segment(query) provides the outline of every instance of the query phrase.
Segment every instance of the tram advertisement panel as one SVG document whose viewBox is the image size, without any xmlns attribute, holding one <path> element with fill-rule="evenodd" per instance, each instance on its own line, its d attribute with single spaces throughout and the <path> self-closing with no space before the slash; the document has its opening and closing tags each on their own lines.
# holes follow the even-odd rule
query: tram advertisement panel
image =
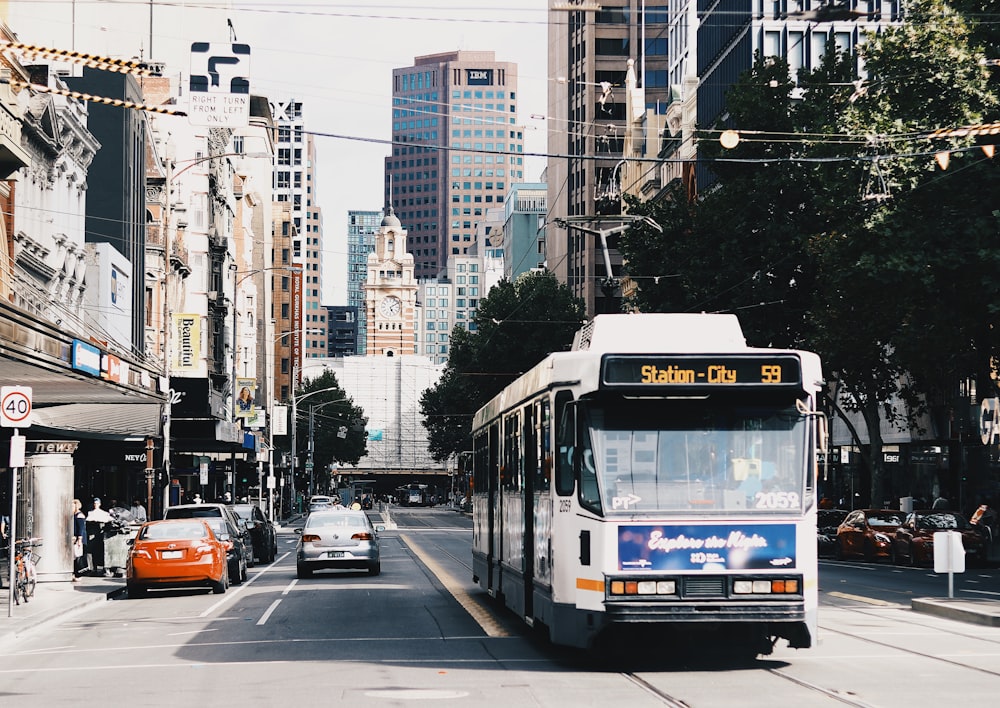
<svg viewBox="0 0 1000 708">
<path fill-rule="evenodd" d="M 718 524 L 714 525 L 621 525 L 618 530 L 618 569 L 623 571 L 646 570 L 672 571 L 697 570 L 787 569 L 796 567 L 795 538 L 795 524 Z"/>
</svg>

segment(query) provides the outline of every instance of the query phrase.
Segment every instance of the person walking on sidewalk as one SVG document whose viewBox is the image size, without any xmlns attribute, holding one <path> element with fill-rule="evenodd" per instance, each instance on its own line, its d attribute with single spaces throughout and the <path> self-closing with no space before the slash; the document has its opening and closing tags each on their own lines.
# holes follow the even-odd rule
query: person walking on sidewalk
<svg viewBox="0 0 1000 708">
<path fill-rule="evenodd" d="M 87 564 L 86 555 L 86 537 L 87 533 L 86 524 L 86 517 L 82 511 L 82 502 L 78 499 L 73 499 L 72 504 L 72 518 L 73 550 L 74 561 L 73 562 L 73 580 L 76 581 Z"/>
</svg>

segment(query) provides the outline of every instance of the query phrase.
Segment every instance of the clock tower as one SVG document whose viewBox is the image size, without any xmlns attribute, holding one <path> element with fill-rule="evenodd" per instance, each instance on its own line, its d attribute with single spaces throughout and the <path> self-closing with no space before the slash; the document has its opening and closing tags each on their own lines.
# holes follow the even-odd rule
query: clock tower
<svg viewBox="0 0 1000 708">
<path fill-rule="evenodd" d="M 366 355 L 371 356 L 395 356 L 415 354 L 415 332 L 417 284 L 414 279 L 414 261 L 412 255 L 406 252 L 406 232 L 390 206 L 374 238 L 374 251 L 369 254 L 367 264 L 367 279 L 364 285 L 367 323 L 367 340 Z"/>
</svg>

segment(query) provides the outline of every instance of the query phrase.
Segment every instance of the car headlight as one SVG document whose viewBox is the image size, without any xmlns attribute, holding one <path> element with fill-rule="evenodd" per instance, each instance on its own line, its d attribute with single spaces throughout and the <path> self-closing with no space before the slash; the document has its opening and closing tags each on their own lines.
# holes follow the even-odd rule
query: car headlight
<svg viewBox="0 0 1000 708">
<path fill-rule="evenodd" d="M 886 544 L 890 543 L 890 538 L 884 534 L 880 533 L 875 533 L 874 536 L 877 542 Z"/>
</svg>

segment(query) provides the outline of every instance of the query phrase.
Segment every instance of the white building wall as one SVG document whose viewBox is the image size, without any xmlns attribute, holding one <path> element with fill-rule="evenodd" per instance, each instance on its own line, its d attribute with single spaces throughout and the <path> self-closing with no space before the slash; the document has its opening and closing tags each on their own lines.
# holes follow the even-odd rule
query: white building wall
<svg viewBox="0 0 1000 708">
<path fill-rule="evenodd" d="M 340 386 L 368 418 L 368 455 L 361 459 L 356 467 L 341 467 L 342 472 L 416 471 L 445 472 L 448 464 L 434 462 L 427 448 L 427 432 L 423 425 L 419 401 L 424 391 L 436 384 L 443 371 L 443 367 L 422 356 L 382 357 L 309 358 L 303 372 L 304 378 L 315 378 L 328 370 L 334 373 Z"/>
</svg>

